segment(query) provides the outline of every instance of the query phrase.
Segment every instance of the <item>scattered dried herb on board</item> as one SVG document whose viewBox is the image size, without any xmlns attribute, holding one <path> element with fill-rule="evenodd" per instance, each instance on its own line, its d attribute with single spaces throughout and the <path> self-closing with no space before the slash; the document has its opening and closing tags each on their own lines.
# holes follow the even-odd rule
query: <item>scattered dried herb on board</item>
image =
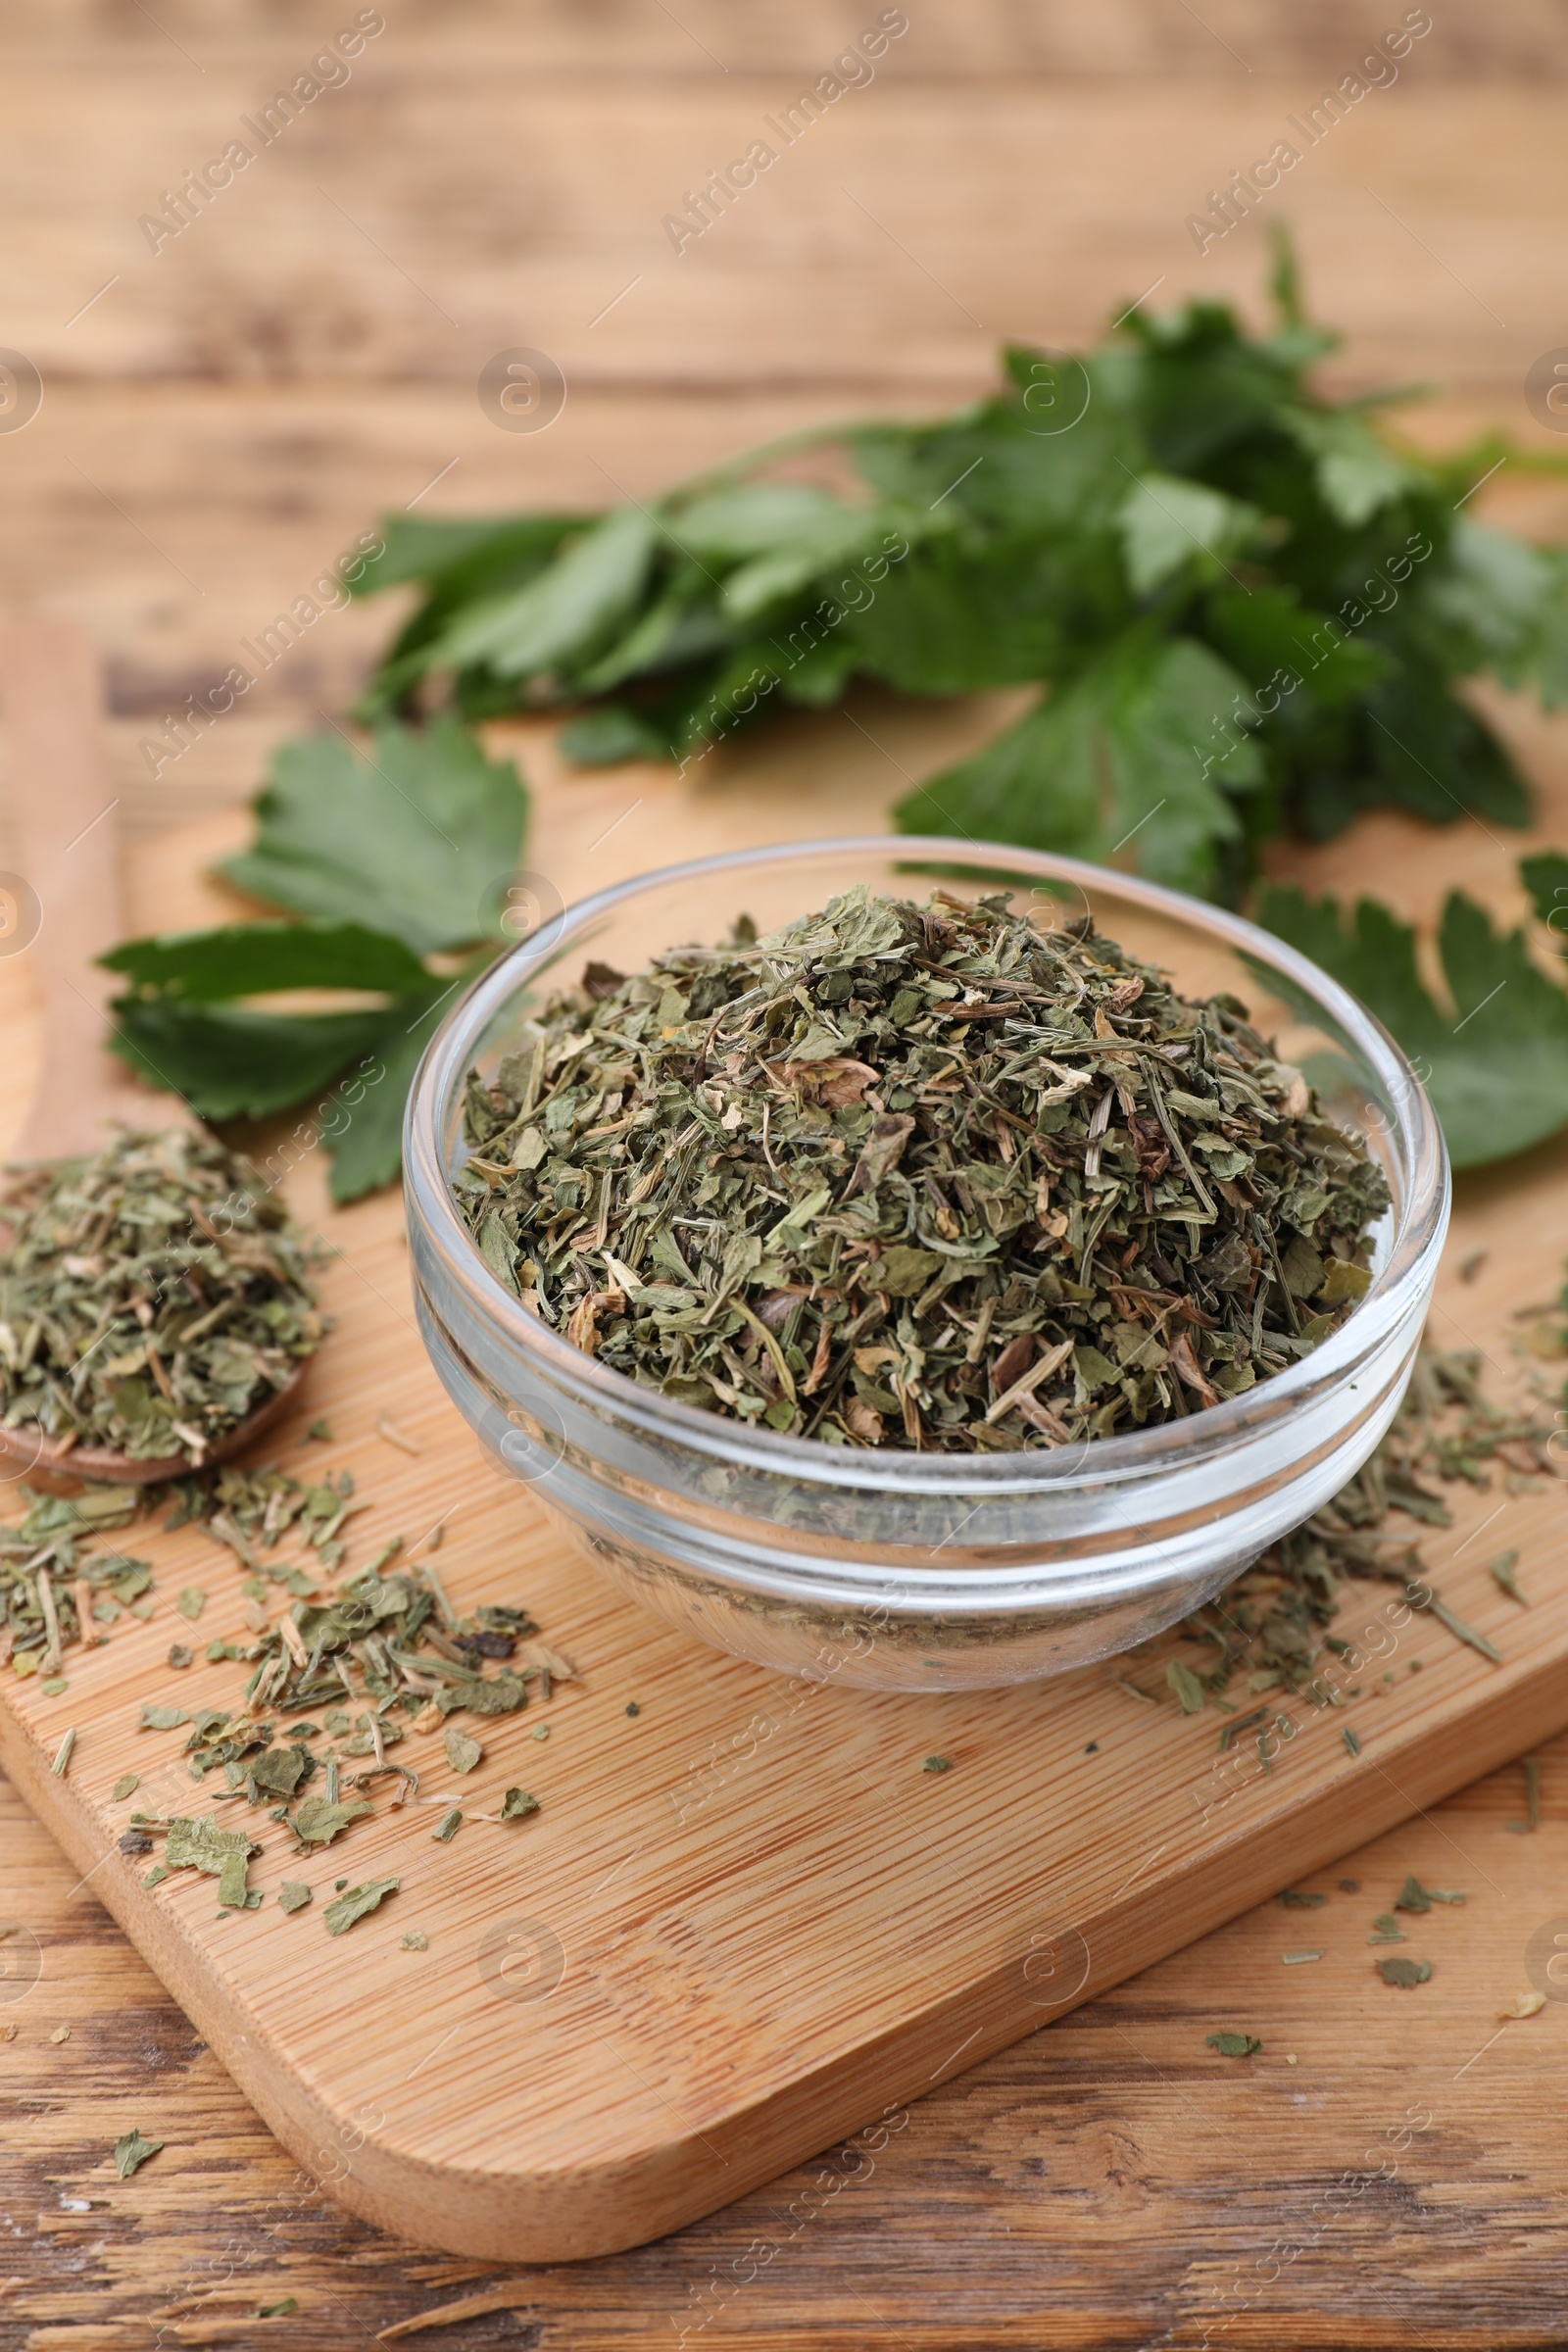
<svg viewBox="0 0 1568 2352">
<path fill-rule="evenodd" d="M 211 1446 L 275 1393 L 320 1343 L 324 1329 L 309 1280 L 315 1253 L 248 1163 L 206 1136 L 172 1129 L 159 1134 L 122 1132 L 100 1153 L 27 1171 L 12 1178 L 0 1198 L 0 1416 L 10 1429 L 36 1427 L 48 1441 L 105 1446 L 138 1460 L 203 1461 Z"/>
<path fill-rule="evenodd" d="M 1433 1968 L 1430 1960 L 1416 1961 L 1402 1957 L 1394 1957 L 1374 1963 L 1385 1984 L 1398 1988 L 1411 1989 L 1431 1979 Z"/>
<path fill-rule="evenodd" d="M 117 2174 L 122 2180 L 130 2178 L 142 2165 L 162 2150 L 166 2143 L 145 2138 L 137 2127 L 118 2137 L 113 2151 Z"/>
<path fill-rule="evenodd" d="M 129 1524 L 142 1505 L 141 1492 L 130 1487 L 88 1489 L 73 1498 L 35 1494 L 24 1485 L 16 1497 L 26 1507 L 17 1525 L 0 1530 L 0 1664 L 8 1657 L 18 1677 L 52 1673 L 68 1645 L 100 1640 L 104 1628 L 140 1604 L 154 1582 L 149 1563 L 113 1549 L 92 1549 L 105 1534 Z"/>
<path fill-rule="evenodd" d="M 1488 1490 L 1498 1472 L 1510 1491 L 1525 1491 L 1553 1474 L 1545 1448 L 1554 1427 L 1549 1412 L 1500 1406 L 1481 1395 L 1479 1354 L 1426 1349 L 1418 1358 L 1405 1398 L 1389 1432 L 1361 1471 L 1319 1512 L 1271 1547 L 1215 1600 L 1186 1619 L 1155 1647 L 1159 1655 L 1171 1640 L 1204 1645 L 1205 1657 L 1174 1661 L 1202 1699 L 1228 1706 L 1225 1694 L 1237 1675 L 1247 1675 L 1249 1694 L 1314 1689 L 1331 1668 L 1339 1674 L 1357 1649 L 1333 1630 L 1348 1588 L 1368 1582 L 1391 1583 L 1410 1608 L 1435 1615 L 1454 1637 L 1494 1662 L 1500 1653 L 1446 1605 L 1431 1580 L 1420 1548 L 1419 1529 L 1450 1527 L 1454 1520 L 1442 1485 Z M 1234 1715 L 1219 1737 L 1224 1747 L 1261 1719 L 1258 1713 Z M 1383 1660 L 1369 1650 L 1356 1671 L 1371 1681 Z"/>
<path fill-rule="evenodd" d="M 249 1825 L 259 1807 L 290 1837 L 293 1856 L 320 1851 L 379 1809 L 376 1799 L 392 1782 L 391 1810 L 409 1803 L 441 1807 L 443 1842 L 464 1818 L 445 1796 L 420 1796 L 417 1771 L 390 1754 L 412 1734 L 445 1733 L 437 1752 L 456 1774 L 472 1774 L 487 1752 L 448 1719 L 459 1712 L 504 1719 L 576 1675 L 570 1659 L 539 1641 L 533 1616 L 521 1606 L 482 1604 L 466 1615 L 455 1610 L 432 1569 L 394 1566 L 402 1539 L 383 1545 L 335 1591 L 322 1589 L 344 1563 L 348 1539 L 339 1532 L 365 1503 L 346 1469 L 308 1486 L 270 1465 L 192 1476 L 158 1488 L 89 1489 L 72 1499 L 19 1491 L 26 1512 L 17 1527 L 0 1531 L 0 1661 L 22 1677 L 39 1675 L 128 1609 L 144 1615 L 153 1575 L 147 1562 L 89 1546 L 136 1517 L 172 1506 L 165 1529 L 196 1528 L 240 1561 L 247 1639 L 210 1641 L 203 1663 L 244 1670 L 226 1705 L 142 1700 L 141 1730 L 183 1733 L 177 1785 L 221 1776 L 220 1802 L 249 1803 L 239 1825 L 208 1813 L 132 1811 L 120 1846 L 129 1856 L 149 1855 L 159 1838 L 165 1846 L 141 1881 L 149 1888 L 185 1869 L 215 1877 L 224 1915 L 259 1908 L 263 1894 L 247 1883 L 250 1860 L 264 1845 Z M 491 1811 L 470 1803 L 467 1819 L 509 1824 L 542 1809 L 535 1795 L 507 1787 Z M 285 1879 L 276 1899 L 286 1913 L 312 1902 L 309 1885 Z M 117 1802 L 141 1788 L 142 1775 L 125 1772 L 113 1785 Z M 188 1618 L 191 1586 L 176 1604 Z M 334 1935 L 354 1922 L 340 1910 Z"/>
<path fill-rule="evenodd" d="M 455 1181 L 462 1213 L 494 1273 L 584 1352 L 677 1400 L 838 1445 L 994 1451 L 1061 1444 L 1186 1416 L 1309 1354 L 1367 1288 L 1368 1230 L 1388 1201 L 1382 1173 L 1224 995 L 1195 1004 L 1082 920 L 1047 931 L 999 894 L 972 905 L 938 889 L 923 906 L 856 889 L 760 940 L 743 917 L 728 946 L 673 948 L 633 978 L 590 963 L 578 993 L 555 999 L 487 1084 L 471 1075 L 466 1109 L 470 1157 Z"/>
<path fill-rule="evenodd" d="M 401 1881 L 393 1876 L 349 1888 L 325 1908 L 324 1921 L 327 1933 L 334 1936 L 346 1933 L 363 1918 L 377 1908 L 385 1897 L 398 1889 Z"/>
<path fill-rule="evenodd" d="M 514 1657 L 519 1642 L 537 1630 L 526 1609 L 485 1604 L 466 1617 L 454 1613 L 440 1588 L 418 1568 L 389 1569 L 394 1544 L 327 1596 L 299 1592 L 271 1622 L 261 1602 L 268 1585 L 255 1573 L 245 1586 L 258 1629 L 251 1642 L 219 1646 L 252 1671 L 231 1707 L 143 1710 L 157 1728 L 185 1728 L 184 1767 L 197 1782 L 220 1772 L 224 1796 L 245 1798 L 292 1836 L 295 1855 L 322 1850 L 377 1810 L 373 1793 L 392 1781 L 391 1810 L 412 1802 L 441 1805 L 443 1817 L 432 1835 L 446 1842 L 465 1817 L 443 1797 L 420 1797 L 418 1772 L 392 1754 L 412 1733 L 447 1732 L 444 1750 L 484 1752 L 446 1722 L 459 1709 L 495 1719 L 521 1711 L 545 1665 Z M 244 1885 L 243 1853 L 257 1849 L 243 1830 L 220 1829 L 212 1814 L 193 1822 L 132 1814 L 131 1828 L 169 1838 L 159 1876 L 189 1862 L 233 1873 L 220 1899 L 253 1907 L 261 1898 Z M 540 1808 L 537 1799 L 510 1788 L 496 1812 L 466 1807 L 467 1818 L 506 1823 Z M 339 1906 L 329 1906 L 328 1931 L 336 1935 L 374 1906 L 367 1900 L 351 1917 Z M 279 1897 L 285 1910 L 303 1906 L 310 1890 L 289 1881 Z M 287 1591 L 310 1578 L 280 1565 L 268 1571 Z M 572 1671 L 554 1649 L 542 1651 L 557 1682 Z M 284 1511 L 273 1510 L 271 1542 L 283 1531 Z M 286 1718 L 308 1713 L 321 1718 L 290 1727 Z M 294 1482 L 270 1487 L 274 1504 Z M 263 1472 L 248 1482 L 265 1485 L 277 1475 Z M 230 1492 L 244 1474 L 228 1473 Z"/>
<path fill-rule="evenodd" d="M 1221 2055 L 1228 2057 L 1250 2057 L 1261 2051 L 1263 2044 L 1260 2038 L 1248 2034 L 1231 2031 L 1220 2031 L 1205 2036 L 1206 2044 Z"/>
</svg>

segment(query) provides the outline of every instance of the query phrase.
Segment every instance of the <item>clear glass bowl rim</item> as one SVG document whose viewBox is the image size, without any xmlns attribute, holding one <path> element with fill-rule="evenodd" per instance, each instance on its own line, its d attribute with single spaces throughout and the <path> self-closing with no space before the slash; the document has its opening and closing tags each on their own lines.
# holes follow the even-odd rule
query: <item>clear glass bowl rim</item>
<svg viewBox="0 0 1568 2352">
<path fill-rule="evenodd" d="M 545 1377 L 604 1414 L 726 1463 L 808 1481 L 902 1492 L 1046 1491 L 1089 1476 L 1116 1483 L 1214 1457 L 1355 1368 L 1374 1333 L 1398 1319 L 1446 1228 L 1450 1181 L 1446 1148 L 1434 1107 L 1402 1049 L 1371 1012 L 1311 960 L 1241 915 L 1115 869 L 1004 844 L 916 835 L 860 835 L 797 841 L 723 853 L 648 871 L 579 900 L 477 977 L 434 1034 L 417 1067 L 405 1115 L 404 1153 L 409 1211 L 473 1306 L 522 1357 L 536 1359 Z M 973 867 L 976 879 L 999 885 L 1004 872 L 1125 900 L 1173 921 L 1205 930 L 1293 979 L 1338 1025 L 1399 1112 L 1392 1128 L 1404 1186 L 1386 1255 L 1350 1317 L 1311 1353 L 1253 1389 L 1185 1419 L 1071 1446 L 986 1454 L 893 1447 L 851 1449 L 785 1436 L 668 1399 L 586 1355 L 526 1310 L 490 1270 L 462 1222 L 448 1185 L 442 1140 L 448 1114 L 487 1031 L 511 999 L 624 903 L 671 884 L 826 857 Z"/>
</svg>

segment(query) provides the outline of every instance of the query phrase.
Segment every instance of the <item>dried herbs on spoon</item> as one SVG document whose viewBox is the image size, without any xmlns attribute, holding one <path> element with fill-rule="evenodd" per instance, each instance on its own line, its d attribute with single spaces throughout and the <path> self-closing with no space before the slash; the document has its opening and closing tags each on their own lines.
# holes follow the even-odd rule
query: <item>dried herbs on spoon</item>
<svg viewBox="0 0 1568 2352">
<path fill-rule="evenodd" d="M 680 1401 L 838 1445 L 1002 1450 L 1093 1438 L 1181 1417 L 1245 1390 L 1312 1350 L 1366 1289 L 1369 1229 L 1389 1200 L 1381 1172 L 1224 995 L 1195 1003 L 1084 922 L 1045 931 L 1001 894 L 971 905 L 938 890 L 923 906 L 856 889 L 761 939 L 744 919 L 727 946 L 674 948 L 631 978 L 590 963 L 580 992 L 552 1002 L 487 1085 L 474 1073 L 466 1105 L 470 1157 L 455 1182 L 463 1214 L 489 1265 L 546 1323 L 607 1365 Z"/>
<path fill-rule="evenodd" d="M 184 1459 L 199 1467 L 211 1446 L 278 1391 L 324 1336 L 309 1278 L 314 1252 L 246 1162 L 207 1136 L 175 1130 L 158 1134 L 123 1132 L 96 1155 L 15 1173 L 0 1198 L 0 1419 L 7 1429 L 36 1428 L 48 1442 L 103 1446 L 139 1460 Z"/>
</svg>

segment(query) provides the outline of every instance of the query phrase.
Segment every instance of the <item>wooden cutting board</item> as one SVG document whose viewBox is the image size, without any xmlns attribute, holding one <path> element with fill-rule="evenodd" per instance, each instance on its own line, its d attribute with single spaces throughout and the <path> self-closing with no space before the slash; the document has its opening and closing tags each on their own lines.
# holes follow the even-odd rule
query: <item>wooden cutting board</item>
<svg viewBox="0 0 1568 2352">
<path fill-rule="evenodd" d="M 144 1699 L 230 1703 L 233 1666 L 167 1667 L 181 1587 L 206 1589 L 199 1640 L 244 1635 L 239 1564 L 199 1532 L 138 1525 L 117 1540 L 156 1563 L 156 1611 L 90 1652 L 68 1650 L 62 1695 L 0 1675 L 0 1761 L 301 2165 L 345 2205 L 405 2236 L 486 2258 L 548 2261 L 606 2252 L 669 2230 L 775 2175 L 913 2097 L 1568 1724 L 1568 1597 L 1560 1493 L 1462 1496 L 1459 1524 L 1426 1545 L 1446 1601 L 1503 1653 L 1500 1667 L 1417 1618 L 1344 1713 L 1294 1702 L 1272 1770 L 1216 1755 L 1216 1719 L 1138 1704 L 1102 1666 L 1033 1689 L 945 1696 L 805 1690 L 690 1642 L 606 1591 L 525 1492 L 493 1473 L 439 1389 L 413 1327 L 401 1200 L 393 1194 L 331 1212 L 314 1152 L 288 1189 L 340 1250 L 323 1286 L 337 1327 L 294 1417 L 259 1450 L 296 1473 L 348 1467 L 371 1504 L 354 1523 L 352 1560 L 446 1522 L 438 1568 L 459 1604 L 523 1599 L 582 1675 L 541 1706 L 485 1727 L 486 1761 L 460 1785 L 435 1735 L 405 1743 L 426 1793 L 490 1811 L 511 1783 L 533 1789 L 542 1812 L 511 1828 L 469 1821 L 450 1845 L 432 1840 L 433 1808 L 383 1810 L 303 1867 L 273 1825 L 236 1809 L 268 1841 L 251 1868 L 264 1907 L 220 1920 L 214 1882 L 180 1872 L 150 1892 L 116 1844 L 129 1811 L 209 1805 L 177 1762 L 181 1735 L 136 1730 Z M 693 790 L 661 773 L 563 785 L 543 795 L 530 854 L 566 896 L 677 853 L 876 824 L 887 789 L 879 774 L 803 784 L 782 759 L 760 762 L 747 795 Z M 1511 1378 L 1515 1306 L 1555 1293 L 1568 1235 L 1559 1149 L 1463 1189 L 1438 1311 L 1441 1343 L 1478 1345 Z M 126 879 L 139 926 L 206 921 L 224 903 L 199 872 L 237 831 L 228 818 L 146 845 Z M 0 962 L 0 1106 L 12 1121 L 30 1085 L 37 1025 L 24 955 Z M 344 1937 L 328 1938 L 321 1916 L 334 1883 L 393 1875 L 401 1890 Z M 1485 1563 L 1516 1546 L 1528 1611 L 1501 1594 Z M 272 1899 L 285 1875 L 313 1883 L 314 1907 L 286 1917 Z M 1384 1593 L 1351 1599 L 1346 1631 L 1374 1621 Z M 68 1726 L 77 1735 L 66 1776 L 49 1769 Z M 420 1447 L 413 1456 L 376 1433 L 380 1415 Z M 143 1787 L 118 1806 L 108 1792 L 132 1768 Z M 1455 1269 L 1481 1247 L 1489 1255 L 1469 1284 Z M 332 1442 L 304 1439 L 324 1415 Z"/>
</svg>

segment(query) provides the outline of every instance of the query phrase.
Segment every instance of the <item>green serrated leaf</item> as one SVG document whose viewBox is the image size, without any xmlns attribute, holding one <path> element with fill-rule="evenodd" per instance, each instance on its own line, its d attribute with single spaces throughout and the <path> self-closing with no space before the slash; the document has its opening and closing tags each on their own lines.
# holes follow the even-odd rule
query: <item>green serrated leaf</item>
<svg viewBox="0 0 1568 2352">
<path fill-rule="evenodd" d="M 1453 690 L 1478 668 L 1568 701 L 1568 550 L 1533 546 L 1477 522 L 1463 505 L 1504 449 L 1431 461 L 1385 438 L 1376 414 L 1393 393 L 1340 400 L 1318 391 L 1309 373 L 1337 338 L 1306 320 L 1294 254 L 1276 239 L 1272 285 L 1282 323 L 1256 336 L 1224 302 L 1120 306 L 1111 342 L 1079 358 L 1009 348 L 1002 391 L 935 421 L 872 420 L 806 437 L 846 449 L 869 497 L 773 478 L 770 467 L 797 440 L 742 456 L 647 510 L 629 503 L 597 516 L 502 516 L 489 526 L 402 519 L 363 584 L 418 578 L 425 598 L 390 652 L 373 695 L 396 703 L 433 663 L 450 668 L 453 707 L 473 716 L 614 695 L 569 723 L 564 748 L 583 761 L 691 754 L 792 706 L 834 703 L 858 673 L 920 696 L 1033 683 L 1052 689 L 1044 717 L 992 743 L 952 793 L 952 827 L 1114 858 L 1144 817 L 1149 820 L 1128 860 L 1189 888 L 1233 895 L 1267 838 L 1288 823 L 1324 840 L 1371 807 L 1396 805 L 1432 821 L 1522 822 L 1530 796 L 1502 741 Z M 1117 666 L 1142 604 L 1155 644 L 1210 647 L 1235 672 L 1174 728 L 1099 702 L 1095 681 Z M 1143 795 L 1125 788 L 1152 758 L 1159 781 Z M 1197 746 L 1185 778 L 1169 733 Z M 944 825 L 934 801 L 914 813 L 921 830 Z"/>
<path fill-rule="evenodd" d="M 1351 410 L 1329 411 L 1289 409 L 1282 414 L 1286 428 L 1313 460 L 1317 492 L 1335 518 L 1348 528 L 1358 527 L 1384 507 L 1397 499 L 1412 485 L 1413 470 L 1377 438 L 1364 418 Z"/>
<path fill-rule="evenodd" d="M 388 1025 L 384 1011 L 314 1015 L 278 1015 L 224 1005 L 179 1004 L 174 1000 L 122 998 L 115 1002 L 116 1029 L 111 1041 L 115 1054 L 156 1086 L 180 1094 L 201 1115 L 213 1121 L 268 1115 L 326 1089 L 345 1067 L 376 1053 Z"/>
<path fill-rule="evenodd" d="M 1548 930 L 1559 953 L 1568 953 L 1568 856 L 1548 850 L 1521 860 L 1520 875 L 1531 897 L 1537 917 Z"/>
<path fill-rule="evenodd" d="M 583 665 L 602 650 L 643 594 L 660 537 L 661 523 L 642 507 L 629 506 L 612 511 L 571 539 L 540 574 L 518 590 L 479 601 L 459 615 L 429 649 L 432 664 L 459 668 L 482 662 L 503 678 L 520 677 L 545 668 Z"/>
<path fill-rule="evenodd" d="M 276 754 L 270 780 L 257 801 L 259 830 L 255 848 L 226 862 L 221 871 L 242 891 L 299 912 L 390 933 L 417 955 L 467 946 L 491 931 L 495 883 L 517 865 L 527 807 L 525 787 L 512 761 L 491 762 L 475 737 L 451 717 L 441 717 L 424 732 L 390 724 L 378 729 L 368 754 L 333 733 L 287 743 Z"/>
<path fill-rule="evenodd" d="M 560 748 L 566 759 L 582 766 L 612 765 L 635 759 L 662 759 L 669 750 L 663 731 L 637 713 L 614 704 L 607 704 L 568 723 L 560 736 Z"/>
<path fill-rule="evenodd" d="M 860 669 L 890 685 L 923 696 L 960 693 L 1036 681 L 1053 673 L 1063 658 L 1065 643 L 1058 613 L 1062 572 L 1071 553 L 1029 547 L 1012 537 L 989 544 L 944 539 L 914 550 L 890 569 L 872 601 L 839 625 Z M 794 632 L 774 631 L 805 660 L 813 625 L 804 620 Z M 1114 545 L 1107 532 L 1101 557 L 1107 573 L 1120 567 Z M 1125 593 L 1113 583 L 1107 593 L 1119 600 Z"/>
<path fill-rule="evenodd" d="M 400 939 L 359 923 L 316 919 L 299 922 L 272 920 L 228 925 L 205 931 L 161 935 L 124 944 L 99 959 L 108 968 L 125 975 L 136 991 L 154 992 L 191 1004 L 209 1003 L 300 988 L 333 988 L 395 994 L 420 990 L 429 980 L 423 963 Z"/>
<path fill-rule="evenodd" d="M 1406 655 L 1397 673 L 1375 686 L 1366 703 L 1368 764 L 1373 788 L 1367 799 L 1403 808 L 1433 823 L 1449 823 L 1464 815 L 1519 828 L 1530 820 L 1530 794 L 1507 749 L 1490 727 L 1452 694 L 1441 668 Z"/>
<path fill-rule="evenodd" d="M 1215 737 L 1243 683 L 1210 650 L 1188 638 L 1171 643 L 1141 637 L 1085 672 L 972 760 L 943 773 L 900 803 L 895 814 L 905 830 L 951 831 L 1058 851 L 1105 863 L 1120 853 L 1149 877 L 1200 892 L 1215 882 L 1217 847 L 1239 833 L 1239 820 L 1227 791 L 1245 792 L 1262 780 L 1262 761 L 1250 737 Z"/>
<path fill-rule="evenodd" d="M 404 998 L 388 1007 L 379 1036 L 360 1064 L 337 1082 L 323 1132 L 332 1163 L 331 1194 L 341 1204 L 396 1178 L 401 1161 L 403 1120 L 408 1097 L 419 1061 L 441 1018 L 471 975 L 471 966 L 447 984 L 431 983 L 420 996 Z"/>
<path fill-rule="evenodd" d="M 1264 518 L 1256 508 L 1201 484 L 1150 470 L 1140 474 L 1130 487 L 1117 516 L 1129 574 L 1135 593 L 1144 597 L 1182 570 L 1197 565 L 1201 578 L 1228 571 L 1231 560 L 1258 530 Z"/>
<path fill-rule="evenodd" d="M 352 593 L 363 598 L 411 580 L 429 580 L 444 590 L 491 585 L 524 565 L 541 566 L 555 552 L 564 536 L 593 518 L 579 514 L 543 513 L 497 517 L 423 516 L 401 514 L 383 517 L 379 528 L 383 551 L 347 581 Z"/>
<path fill-rule="evenodd" d="M 1568 992 L 1532 961 L 1522 930 L 1499 933 L 1485 910 L 1456 891 L 1445 906 L 1437 948 L 1452 1005 L 1435 1002 L 1418 969 L 1415 931 L 1376 901 L 1361 900 L 1348 917 L 1332 899 L 1311 903 L 1296 888 L 1269 888 L 1260 895 L 1257 918 L 1339 979 L 1384 1021 L 1415 1062 L 1436 1105 L 1455 1167 L 1473 1167 L 1507 1157 L 1568 1126 Z M 1556 869 L 1533 859 L 1544 887 Z M 1291 990 L 1259 971 L 1270 990 L 1290 996 Z M 1315 1020 L 1303 998 L 1298 1007 Z"/>
</svg>

